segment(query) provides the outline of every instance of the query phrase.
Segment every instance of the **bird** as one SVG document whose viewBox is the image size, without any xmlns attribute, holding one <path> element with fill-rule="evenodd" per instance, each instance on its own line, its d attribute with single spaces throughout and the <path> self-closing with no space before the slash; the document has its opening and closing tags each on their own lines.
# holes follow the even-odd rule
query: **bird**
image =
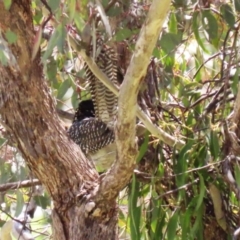
<svg viewBox="0 0 240 240">
<path fill-rule="evenodd" d="M 102 172 L 109 168 L 112 164 L 115 159 L 115 143 L 114 130 L 107 126 L 107 124 L 100 119 L 95 117 L 95 111 L 93 101 L 89 99 L 80 102 L 74 116 L 73 122 L 68 130 L 68 134 L 71 139 L 79 146 L 86 156 L 92 159 L 98 171 Z"/>
<path fill-rule="evenodd" d="M 76 110 L 73 122 L 68 131 L 69 137 L 77 144 L 78 144 L 87 157 L 91 158 L 95 164 L 97 170 L 101 172 L 104 171 L 110 167 L 116 158 L 116 149 L 114 131 L 114 121 L 116 120 L 117 110 L 117 104 L 118 100 L 117 96 L 113 93 L 95 76 L 86 63 L 85 62 L 84 67 L 86 78 L 91 96 L 91 99 L 85 100 L 80 102 L 77 110 Z M 102 38 L 98 36 L 96 40 L 96 44 L 91 44 L 87 50 L 87 54 L 93 58 L 98 66 L 107 76 L 114 85 L 119 86 L 118 74 L 117 57 L 116 51 L 112 47 L 105 44 Z"/>
<path fill-rule="evenodd" d="M 116 119 L 118 103 L 118 97 L 112 92 L 95 76 L 86 63 L 84 65 L 85 73 L 91 96 L 91 99 L 81 101 L 79 104 L 74 116 L 73 122 L 68 131 L 69 137 L 77 144 L 78 144 L 87 157 L 91 158 L 95 164 L 96 167 L 99 172 L 103 172 L 110 168 L 116 158 L 116 148 L 114 132 L 114 123 Z M 92 43 L 89 48 L 87 53 L 94 58 L 97 65 L 107 76 L 114 85 L 118 87 L 120 86 L 124 78 L 123 74 L 118 66 L 118 61 L 116 51 L 110 46 L 104 44 L 103 39 L 99 37 L 96 41 L 96 48 L 95 50 Z M 137 126 L 138 135 L 143 137 L 146 129 L 141 126 Z"/>
</svg>

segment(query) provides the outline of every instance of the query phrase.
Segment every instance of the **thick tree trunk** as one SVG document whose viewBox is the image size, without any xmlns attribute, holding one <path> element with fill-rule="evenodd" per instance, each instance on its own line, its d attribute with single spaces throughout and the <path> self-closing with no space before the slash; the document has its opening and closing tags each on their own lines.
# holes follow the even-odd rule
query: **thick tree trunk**
<svg viewBox="0 0 240 240">
<path fill-rule="evenodd" d="M 17 147 L 22 153 L 30 169 L 40 180 L 45 186 L 47 190 L 53 198 L 55 208 L 53 214 L 54 239 L 69 239 L 73 240 L 78 239 L 117 239 L 117 209 L 114 201 L 105 208 L 105 203 L 102 204 L 104 211 L 90 211 L 96 206 L 91 203 L 90 197 L 94 195 L 99 181 L 99 177 L 89 160 L 86 159 L 77 145 L 73 144 L 66 134 L 56 113 L 54 103 L 50 94 L 49 89 L 42 75 L 42 69 L 39 56 L 32 63 L 31 58 L 34 35 L 32 20 L 32 13 L 30 8 L 31 0 L 21 0 L 12 2 L 11 8 L 7 12 L 1 0 L 0 5 L 0 20 L 1 32 L 0 43 L 4 48 L 3 52 L 9 61 L 7 66 L 0 65 L 0 104 L 1 122 L 14 136 L 17 143 Z M 17 35 L 17 39 L 16 43 L 9 45 L 5 40 L 4 32 L 9 29 Z"/>
</svg>

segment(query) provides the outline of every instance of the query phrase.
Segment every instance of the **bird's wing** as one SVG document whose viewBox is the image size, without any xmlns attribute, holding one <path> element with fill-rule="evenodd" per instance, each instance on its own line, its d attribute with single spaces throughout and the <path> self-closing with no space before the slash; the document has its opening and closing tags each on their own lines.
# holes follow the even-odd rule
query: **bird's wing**
<svg viewBox="0 0 240 240">
<path fill-rule="evenodd" d="M 114 142 L 114 132 L 110 129 L 107 126 L 104 122 L 98 119 L 94 118 L 87 118 L 83 120 L 78 122 L 74 122 L 70 128 L 69 127 L 68 133 L 71 139 L 77 144 L 78 144 L 85 153 L 94 152 L 95 152 L 109 144 L 113 142 Z"/>
</svg>

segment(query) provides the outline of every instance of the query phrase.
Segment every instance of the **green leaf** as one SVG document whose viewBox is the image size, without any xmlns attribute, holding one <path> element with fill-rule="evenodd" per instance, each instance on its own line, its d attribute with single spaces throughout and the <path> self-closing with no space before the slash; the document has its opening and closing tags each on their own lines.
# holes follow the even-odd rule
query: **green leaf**
<svg viewBox="0 0 240 240">
<path fill-rule="evenodd" d="M 128 38 L 132 35 L 132 31 L 130 29 L 124 28 L 125 29 L 121 29 L 116 33 L 115 37 L 116 41 L 122 41 Z"/>
<path fill-rule="evenodd" d="M 37 8 L 38 9 L 33 9 L 35 10 L 35 14 L 33 15 L 34 25 L 40 25 L 41 23 L 41 21 L 43 17 L 43 12 L 41 11 Z"/>
<path fill-rule="evenodd" d="M 76 0 L 69 0 L 68 3 L 69 15 L 69 17 L 70 23 L 74 18 L 76 10 Z"/>
<path fill-rule="evenodd" d="M 160 41 L 160 45 L 164 52 L 168 54 L 169 53 L 173 51 L 174 50 L 176 50 L 177 45 L 179 45 L 182 39 L 182 34 L 180 33 L 176 34 L 172 33 L 165 33 L 167 32 L 163 33 L 161 38 Z"/>
<path fill-rule="evenodd" d="M 9 30 L 7 30 L 5 34 L 6 37 L 9 44 L 10 43 L 11 44 L 16 42 L 17 40 L 17 35 L 13 32 Z"/>
<path fill-rule="evenodd" d="M 142 159 L 146 152 L 148 148 L 149 139 L 149 135 L 147 132 L 144 139 L 144 141 L 141 146 L 139 152 L 137 159 L 137 161 L 135 162 L 139 163 L 141 159 Z"/>
<path fill-rule="evenodd" d="M 71 86 L 71 81 L 68 79 L 64 81 L 61 85 L 58 91 L 57 98 L 58 99 L 60 99 L 61 100 L 64 96 L 68 90 Z"/>
<path fill-rule="evenodd" d="M 139 193 L 139 183 L 136 179 L 135 175 L 133 175 L 131 186 L 131 191 L 129 197 L 128 207 L 129 213 L 130 229 L 131 235 L 131 239 L 140 239 L 140 228 L 141 210 L 141 206 L 137 206 L 137 204 Z"/>
<path fill-rule="evenodd" d="M 160 52 L 160 58 L 162 61 L 165 67 L 165 71 L 171 73 L 172 73 L 174 67 L 175 61 L 174 54 L 169 53 L 165 52 L 161 49 Z M 166 81 L 165 82 L 164 84 L 168 85 L 172 85 L 172 83 L 173 79 L 168 78 L 164 80 Z"/>
<path fill-rule="evenodd" d="M 49 197 L 50 196 L 45 195 L 43 196 L 35 196 L 34 199 L 37 205 L 43 207 L 41 208 L 45 209 L 50 205 L 51 201 Z"/>
<path fill-rule="evenodd" d="M 190 3 L 186 0 L 174 0 L 173 3 L 175 7 L 181 9 L 179 8 L 183 8 L 184 10 L 185 6 L 186 6 Z"/>
<path fill-rule="evenodd" d="M 22 211 L 24 203 L 24 200 L 23 195 L 21 191 L 17 190 L 16 193 L 17 202 L 15 216 L 19 216 L 19 215 Z"/>
<path fill-rule="evenodd" d="M 223 4 L 220 8 L 221 14 L 222 12 L 223 17 L 227 23 L 230 27 L 233 27 L 235 23 L 235 17 L 233 11 L 233 10 L 229 4 Z"/>
<path fill-rule="evenodd" d="M 79 97 L 77 92 L 75 91 L 74 90 L 72 97 L 71 98 L 71 102 L 74 109 L 76 109 L 78 106 L 79 101 L 78 98 Z"/>
<path fill-rule="evenodd" d="M 192 228 L 190 228 L 190 233 L 192 237 L 192 238 L 189 239 L 194 239 L 203 240 L 203 225 L 202 216 L 204 211 L 203 207 L 203 203 L 197 212 L 196 211 L 196 216 L 194 224 Z"/>
<path fill-rule="evenodd" d="M 52 12 L 55 12 L 58 8 L 61 1 L 59 0 L 49 0 L 48 3 L 49 7 L 51 8 Z"/>
<path fill-rule="evenodd" d="M 7 165 L 4 161 L 3 162 L 1 158 L 0 161 L 1 159 L 0 164 L 0 183 L 3 184 L 7 183 L 11 177 L 11 167 L 8 163 Z"/>
<path fill-rule="evenodd" d="M 187 169 L 187 164 L 189 157 L 189 151 L 192 147 L 193 143 L 194 142 L 189 140 L 185 145 L 180 151 L 177 157 L 173 159 L 174 161 L 174 172 L 181 175 L 176 176 L 176 183 L 178 187 L 179 187 L 185 184 L 186 176 L 188 176 L 184 173 Z"/>
<path fill-rule="evenodd" d="M 199 210 L 199 209 L 203 202 L 203 199 L 205 195 L 205 190 L 206 190 L 203 177 L 199 174 L 200 184 L 199 189 L 200 187 L 200 192 L 198 196 L 197 204 L 195 210 L 195 211 Z"/>
<path fill-rule="evenodd" d="M 238 90 L 238 86 L 240 75 L 240 73 L 239 68 L 238 68 L 235 73 L 233 79 L 233 81 L 229 83 L 231 83 L 231 88 L 233 92 L 234 95 L 237 95 Z"/>
<path fill-rule="evenodd" d="M 108 5 L 109 3 L 109 0 L 102 0 L 102 5 L 105 9 Z"/>
<path fill-rule="evenodd" d="M 234 0 L 234 3 L 235 11 L 240 12 L 240 0 Z"/>
<path fill-rule="evenodd" d="M 12 0 L 4 0 L 4 6 L 6 10 L 9 10 L 12 4 Z"/>
<path fill-rule="evenodd" d="M 160 218 L 157 222 L 155 233 L 153 237 L 153 240 L 154 240 L 163 239 L 161 238 L 163 234 L 162 233 L 162 232 L 166 225 L 166 214 L 163 210 L 161 214 L 161 220 Z"/>
<path fill-rule="evenodd" d="M 54 48 L 54 47 L 58 46 L 57 47 L 60 52 L 62 52 L 64 51 L 64 47 L 66 34 L 66 30 L 63 23 L 59 25 L 58 26 L 55 30 L 50 39 L 48 44 L 47 49 L 43 56 L 43 61 L 46 61 L 49 56 L 51 55 Z"/>
<path fill-rule="evenodd" d="M 215 160 L 216 158 L 217 160 L 217 158 L 219 155 L 220 150 L 219 141 L 217 134 L 215 131 L 211 131 L 210 136 L 210 150 L 211 154 Z"/>
<path fill-rule="evenodd" d="M 0 47 L 0 61 L 3 66 L 7 66 L 8 64 L 8 60 L 4 52 L 4 51 L 1 50 L 1 45 Z"/>
<path fill-rule="evenodd" d="M 181 225 L 182 235 L 182 239 L 188 239 L 187 237 L 189 233 L 190 222 L 191 218 L 193 215 L 193 209 L 190 207 L 188 207 L 186 211 L 181 215 Z"/>
<path fill-rule="evenodd" d="M 235 165 L 234 170 L 235 175 L 235 179 L 238 185 L 240 184 L 240 170 L 239 165 Z"/>
<path fill-rule="evenodd" d="M 57 29 L 58 33 L 57 43 L 57 47 L 59 51 L 59 52 L 63 53 L 64 52 L 64 48 L 66 35 L 66 29 L 64 25 L 65 24 L 60 24 Z"/>
<path fill-rule="evenodd" d="M 176 238 L 176 231 L 178 223 L 179 212 L 177 211 L 176 210 L 174 214 L 169 221 L 167 229 L 167 237 L 168 235 L 167 239 L 170 240 L 175 240 Z"/>
<path fill-rule="evenodd" d="M 199 26 L 198 22 L 199 12 L 194 12 L 193 15 L 193 19 L 192 28 L 196 39 L 200 47 L 207 53 L 208 53 L 208 51 L 205 46 L 205 45 L 200 36 L 199 31 Z"/>
<path fill-rule="evenodd" d="M 50 58 L 48 63 L 47 66 L 47 75 L 52 87 L 56 89 L 58 89 L 60 84 L 58 82 L 56 77 L 57 75 L 57 65 L 56 61 L 52 58 Z"/>
<path fill-rule="evenodd" d="M 115 4 L 114 6 L 109 9 L 106 13 L 106 15 L 110 17 L 114 17 L 119 15 L 121 13 L 122 9 L 120 6 L 121 5 L 117 5 Z"/>
<path fill-rule="evenodd" d="M 52 35 L 48 43 L 47 49 L 44 54 L 43 57 L 42 56 L 44 62 L 46 61 L 48 57 L 52 54 L 53 48 L 56 47 L 59 35 L 59 33 L 56 28 Z"/>
<path fill-rule="evenodd" d="M 231 88 L 233 92 L 234 95 L 237 95 L 238 87 L 239 80 L 240 74 L 239 76 L 240 72 L 238 68 L 237 69 L 234 75 L 233 80 L 234 81 L 230 82 L 231 84 Z"/>
<path fill-rule="evenodd" d="M 156 46 L 153 51 L 152 55 L 158 59 L 160 59 L 160 52 L 158 48 Z"/>
<path fill-rule="evenodd" d="M 7 139 L 3 138 L 0 137 L 0 149 L 4 144 L 5 146 L 5 144 L 7 141 Z"/>
<path fill-rule="evenodd" d="M 85 26 L 85 24 L 84 19 L 80 16 L 82 15 L 76 14 L 75 13 L 74 20 L 74 21 L 76 25 L 78 30 L 82 32 Z"/>
<path fill-rule="evenodd" d="M 166 215 L 165 211 L 162 210 L 162 201 L 157 199 L 156 201 L 153 196 L 150 201 L 149 207 L 147 210 L 147 219 L 151 225 L 149 237 L 151 237 L 148 239 L 155 240 L 162 239 L 163 232 L 162 231 L 164 227 L 165 223 L 165 219 Z"/>
<path fill-rule="evenodd" d="M 218 36 L 218 25 L 217 21 L 213 15 L 210 11 L 211 10 L 206 10 L 202 12 L 202 20 L 204 29 L 206 30 L 209 36 L 210 40 L 213 40 L 217 38 Z"/>
<path fill-rule="evenodd" d="M 172 12 L 170 15 L 169 22 L 169 32 L 176 34 L 177 34 L 178 31 L 177 24 L 176 14 Z"/>
</svg>

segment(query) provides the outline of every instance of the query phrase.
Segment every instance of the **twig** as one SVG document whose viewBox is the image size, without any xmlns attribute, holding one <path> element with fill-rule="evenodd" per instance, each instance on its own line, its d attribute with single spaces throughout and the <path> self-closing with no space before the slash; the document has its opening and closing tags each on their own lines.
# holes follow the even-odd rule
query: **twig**
<svg viewBox="0 0 240 240">
<path fill-rule="evenodd" d="M 194 79 L 197 75 L 203 66 L 209 61 L 215 58 L 221 54 L 221 52 L 217 52 L 217 53 L 211 56 L 200 65 L 193 76 L 192 79 Z"/>
<path fill-rule="evenodd" d="M 41 182 L 37 179 L 33 179 L 31 180 L 27 180 L 16 182 L 9 183 L 3 184 L 0 185 L 0 192 L 2 192 L 12 189 L 16 189 L 30 187 L 38 185 L 41 185 Z"/>
<path fill-rule="evenodd" d="M 56 109 L 57 113 L 59 116 L 59 117 L 64 118 L 69 120 L 73 120 L 74 116 L 74 114 L 72 113 L 70 113 L 66 111 L 60 109 Z"/>
<path fill-rule="evenodd" d="M 195 179 L 195 180 L 180 187 L 166 192 L 163 194 L 157 197 L 156 200 L 157 200 L 168 195 L 170 195 L 181 190 L 186 189 L 190 186 L 192 186 L 192 185 L 197 183 L 199 180 L 199 178 Z"/>
</svg>

